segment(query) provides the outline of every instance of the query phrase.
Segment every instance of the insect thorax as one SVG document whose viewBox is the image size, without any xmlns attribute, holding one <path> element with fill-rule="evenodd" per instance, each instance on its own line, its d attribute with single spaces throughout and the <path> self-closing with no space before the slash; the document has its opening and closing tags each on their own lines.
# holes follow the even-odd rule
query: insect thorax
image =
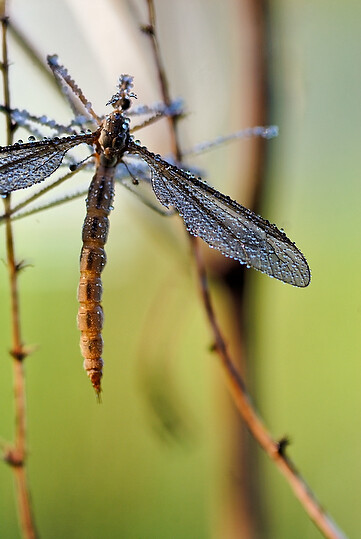
<svg viewBox="0 0 361 539">
<path fill-rule="evenodd" d="M 101 161 L 104 166 L 115 166 L 120 160 L 127 148 L 129 140 L 129 119 L 120 112 L 119 111 L 115 111 L 107 116 L 103 124 L 99 139 L 99 143 L 102 151 L 101 156 Z"/>
</svg>

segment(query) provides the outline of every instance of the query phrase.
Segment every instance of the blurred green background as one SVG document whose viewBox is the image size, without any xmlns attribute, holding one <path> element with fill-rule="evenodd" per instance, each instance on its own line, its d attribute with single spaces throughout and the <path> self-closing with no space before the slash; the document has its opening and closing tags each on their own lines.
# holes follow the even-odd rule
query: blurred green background
<svg viewBox="0 0 361 539">
<path fill-rule="evenodd" d="M 84 201 L 76 201 L 15 223 L 17 256 L 32 265 L 20 277 L 22 326 L 25 343 L 38 346 L 26 362 L 29 446 L 28 471 L 37 523 L 42 538 L 186 538 L 234 537 L 226 523 L 230 505 L 228 485 L 235 480 L 231 463 L 235 414 L 224 387 L 223 374 L 209 348 L 211 339 L 199 301 L 189 247 L 178 219 L 163 219 L 118 187 L 107 248 L 108 264 L 104 272 L 105 362 L 102 405 L 98 405 L 82 367 L 76 326 L 78 266 Z M 253 338 L 250 355 L 256 405 L 275 438 L 288 434 L 291 440 L 290 454 L 315 493 L 347 535 L 359 538 L 361 529 L 357 508 L 361 479 L 360 443 L 361 262 L 360 39 L 361 3 L 354 1 L 338 2 L 282 1 L 270 2 L 271 35 L 269 52 L 272 81 L 272 122 L 280 127 L 280 137 L 269 142 L 269 169 L 262 215 L 283 228 L 307 256 L 313 274 L 310 287 L 301 291 L 252 271 L 249 320 Z M 173 95 L 184 97 L 189 114 L 180 128 L 184 147 L 249 126 L 248 104 L 253 94 L 247 78 L 247 50 L 246 3 L 233 0 L 189 0 L 181 2 L 156 2 L 161 46 Z M 56 52 L 101 115 L 121 72 L 134 74 L 139 103 L 151 103 L 160 98 L 148 41 L 138 30 L 136 13 L 143 11 L 142 1 L 10 1 L 10 15 L 43 57 Z M 274 466 L 258 449 L 261 487 L 267 523 L 266 538 L 291 539 L 321 537 Z M 14 41 L 10 40 L 12 105 L 67 122 L 72 114 Z M 240 141 L 191 161 L 206 170 L 209 182 L 247 205 L 247 189 L 236 183 L 248 165 L 248 141 Z M 13 435 L 12 372 L 8 350 L 10 346 L 9 299 L 6 268 L 0 268 L 0 378 L 0 437 L 10 441 Z M 0 467 L 0 537 L 19 538 L 11 471 L 4 465 Z M 152 151 L 169 153 L 166 125 L 143 131 L 139 137 Z M 221 287 L 214 290 L 220 307 L 226 305 Z M 169 430 L 164 431 L 154 410 L 161 410 Z M 0 257 L 5 258 L 4 240 L 1 236 Z"/>
</svg>

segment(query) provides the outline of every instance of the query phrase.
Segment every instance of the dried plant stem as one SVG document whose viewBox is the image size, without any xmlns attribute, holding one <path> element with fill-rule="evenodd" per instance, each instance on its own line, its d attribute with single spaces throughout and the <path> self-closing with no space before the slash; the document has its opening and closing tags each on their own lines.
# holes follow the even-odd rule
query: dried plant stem
<svg viewBox="0 0 361 539">
<path fill-rule="evenodd" d="M 281 443 L 274 441 L 257 414 L 252 404 L 244 382 L 234 365 L 230 357 L 211 302 L 205 269 L 200 252 L 196 245 L 196 239 L 192 238 L 193 251 L 196 262 L 199 285 L 204 306 L 215 342 L 215 350 L 219 355 L 226 377 L 227 385 L 234 402 L 253 437 L 275 463 L 281 472 L 285 475 L 295 494 L 315 524 L 327 538 L 338 539 L 346 537 L 337 527 L 323 509 L 304 480 L 297 471 L 293 463 L 284 453 Z"/>
<path fill-rule="evenodd" d="M 6 219 L 6 240 L 7 262 L 9 276 L 11 307 L 12 333 L 12 341 L 11 354 L 13 358 L 15 412 L 15 442 L 13 447 L 7 449 L 3 457 L 14 470 L 19 515 L 23 536 L 29 539 L 33 539 L 37 536 L 31 508 L 30 495 L 28 487 L 25 467 L 26 451 L 26 407 L 25 390 L 24 361 L 27 355 L 21 339 L 18 286 L 17 277 L 22 265 L 17 263 L 15 257 L 14 240 L 10 212 L 11 204 L 9 195 L 4 200 Z M 5 15 L 5 3 L 0 3 L 1 9 L 2 39 L 2 62 L 1 66 L 4 88 L 4 104 L 10 111 L 10 100 L 7 43 L 7 32 L 8 20 Z M 14 127 L 8 113 L 6 119 L 7 125 L 7 144 L 11 144 Z"/>
<path fill-rule="evenodd" d="M 169 87 L 164 66 L 160 52 L 159 45 L 156 33 L 156 20 L 155 9 L 153 0 L 146 0 L 148 7 L 148 24 L 143 29 L 149 37 L 152 45 L 154 58 L 155 60 L 162 97 L 164 104 L 168 107 L 171 105 L 172 101 L 170 96 Z M 167 117 L 170 129 L 169 130 L 171 138 L 171 143 L 172 151 L 177 162 L 180 163 L 182 159 L 181 149 L 178 135 L 177 124 L 179 117 L 171 115 Z"/>
<path fill-rule="evenodd" d="M 324 536 L 330 539 L 345 539 L 345 536 L 323 509 L 318 501 L 291 461 L 286 455 L 284 445 L 280 442 L 274 441 L 256 412 L 253 406 L 245 384 L 228 353 L 224 338 L 214 311 L 209 291 L 207 278 L 197 239 L 190 236 L 191 243 L 195 260 L 198 280 L 202 300 L 215 344 L 215 349 L 220 359 L 226 378 L 227 385 L 236 406 L 244 420 L 248 429 L 254 438 L 276 465 L 286 478 L 305 510 Z M 160 54 L 156 31 L 156 25 L 155 12 L 153 0 L 147 0 L 149 19 L 148 25 L 143 28 L 151 38 L 163 100 L 168 106 L 171 101 L 169 93 L 169 87 Z M 181 152 L 178 140 L 176 126 L 177 118 L 169 118 L 173 143 L 173 150 L 179 163 L 181 160 Z"/>
</svg>

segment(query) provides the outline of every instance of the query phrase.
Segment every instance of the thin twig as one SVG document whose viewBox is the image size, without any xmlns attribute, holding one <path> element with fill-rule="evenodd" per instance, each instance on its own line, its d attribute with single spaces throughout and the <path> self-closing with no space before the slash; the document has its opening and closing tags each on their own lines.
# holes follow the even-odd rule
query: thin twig
<svg viewBox="0 0 361 539">
<path fill-rule="evenodd" d="M 31 509 L 30 494 L 27 482 L 25 465 L 26 455 L 26 410 L 24 364 L 27 352 L 23 345 L 21 338 L 19 303 L 19 297 L 17 283 L 17 278 L 21 265 L 17 263 L 15 257 L 14 240 L 10 215 L 11 203 L 11 198 L 9 194 L 4 200 L 5 212 L 8 216 L 6 220 L 6 240 L 7 262 L 9 276 L 11 303 L 12 341 L 11 354 L 13 358 L 14 378 L 15 424 L 15 441 L 14 446 L 6 451 L 3 458 L 7 461 L 14 471 L 17 496 L 18 509 L 23 536 L 29 539 L 34 539 L 36 535 L 34 520 Z M 4 94 L 4 105 L 10 110 L 9 76 L 8 65 L 7 36 L 8 19 L 5 14 L 5 2 L 1 3 L 2 44 L 2 59 L 1 70 L 3 78 Z M 7 140 L 8 146 L 12 143 L 14 127 L 9 112 L 6 116 Z"/>
<path fill-rule="evenodd" d="M 148 35 L 151 41 L 155 61 L 159 80 L 162 98 L 166 106 L 170 107 L 172 101 L 170 96 L 169 87 L 165 70 L 160 53 L 156 30 L 156 21 L 155 10 L 153 0 L 146 0 L 148 7 L 148 24 L 141 29 Z M 179 117 L 170 115 L 172 116 L 168 116 L 168 121 L 170 129 L 171 143 L 172 150 L 175 157 L 176 161 L 180 163 L 182 159 L 181 149 L 178 134 L 177 125 Z"/>
<path fill-rule="evenodd" d="M 323 509 L 306 483 L 296 469 L 293 463 L 285 454 L 281 442 L 274 441 L 257 414 L 253 406 L 244 382 L 234 365 L 229 354 L 213 308 L 209 292 L 204 264 L 198 248 L 194 248 L 196 241 L 192 237 L 193 252 L 196 263 L 200 289 L 202 298 L 215 342 L 215 350 L 219 356 L 225 371 L 227 385 L 235 404 L 242 416 L 249 430 L 254 438 L 274 462 L 287 479 L 297 497 L 315 524 L 326 537 L 334 539 L 340 539 L 345 537 L 342 531 L 338 529 L 336 525 Z"/>
<path fill-rule="evenodd" d="M 332 539 L 342 539 L 346 537 L 324 510 L 290 459 L 286 456 L 284 444 L 274 441 L 257 414 L 253 406 L 245 384 L 228 353 L 224 338 L 214 311 L 210 295 L 205 268 L 198 244 L 197 238 L 190 236 L 197 272 L 201 296 L 215 343 L 215 349 L 221 361 L 226 377 L 227 385 L 236 406 L 244 420 L 248 429 L 254 438 L 276 465 L 286 478 L 305 510 L 325 537 Z M 167 104 L 171 101 L 165 71 L 161 60 L 156 32 L 156 21 L 153 0 L 147 0 L 149 16 L 149 23 L 145 28 L 152 41 L 163 100 Z M 176 118 L 169 118 L 170 125 L 174 132 L 173 136 L 174 152 L 179 163 L 181 160 L 181 155 L 176 129 Z"/>
</svg>

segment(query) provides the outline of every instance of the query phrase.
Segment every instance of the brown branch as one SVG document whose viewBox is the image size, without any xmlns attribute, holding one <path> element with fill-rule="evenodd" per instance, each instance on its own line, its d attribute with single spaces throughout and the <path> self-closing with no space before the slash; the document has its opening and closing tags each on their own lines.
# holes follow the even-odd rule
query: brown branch
<svg viewBox="0 0 361 539">
<path fill-rule="evenodd" d="M 7 262 L 9 277 L 11 308 L 12 332 L 12 340 L 11 355 L 13 359 L 14 381 L 15 421 L 15 442 L 13 447 L 6 450 L 3 458 L 12 467 L 15 476 L 18 510 L 23 536 L 29 539 L 34 539 L 36 535 L 35 526 L 31 508 L 29 489 L 27 483 L 25 464 L 26 456 L 26 410 L 24 364 L 27 353 L 22 343 L 21 337 L 19 299 L 17 277 L 22 265 L 16 262 L 14 244 L 14 239 L 10 214 L 11 206 L 11 198 L 9 194 L 4 200 L 6 219 L 6 240 Z M 5 2 L 1 2 L 2 45 L 2 57 L 1 70 L 3 78 L 4 94 L 4 105 L 10 112 L 10 98 L 7 41 L 8 20 L 5 13 Z M 12 143 L 14 128 L 9 112 L 6 116 L 7 140 L 8 146 Z"/>
<path fill-rule="evenodd" d="M 209 291 L 206 273 L 197 239 L 190 236 L 194 256 L 195 260 L 200 291 L 203 304 L 215 343 L 215 349 L 220 359 L 226 378 L 227 385 L 236 406 L 244 420 L 248 429 L 254 438 L 272 460 L 285 477 L 305 510 L 324 536 L 330 539 L 342 539 L 346 537 L 324 510 L 292 462 L 285 454 L 285 443 L 274 441 L 257 414 L 253 406 L 245 384 L 228 353 L 224 338 L 214 311 Z M 153 0 L 147 0 L 149 17 L 149 24 L 143 28 L 151 38 L 163 99 L 166 104 L 170 105 L 169 87 L 160 54 L 156 31 L 156 20 Z M 170 118 L 170 124 L 173 135 L 174 154 L 180 162 L 181 155 L 176 128 L 176 119 Z"/>
<path fill-rule="evenodd" d="M 149 36 L 152 45 L 154 60 L 155 58 L 156 68 L 160 85 L 161 93 L 163 101 L 168 108 L 172 102 L 170 95 L 169 86 L 165 70 L 161 56 L 156 31 L 156 18 L 154 4 L 153 0 L 146 0 L 148 7 L 148 24 L 141 29 Z M 182 159 L 182 156 L 177 127 L 177 124 L 179 117 L 171 115 L 167 117 L 169 125 L 172 151 L 177 162 L 180 163 Z"/>
<path fill-rule="evenodd" d="M 228 388 L 235 404 L 242 416 L 249 430 L 254 438 L 273 461 L 289 482 L 294 492 L 306 511 L 325 537 L 335 539 L 345 538 L 344 534 L 337 527 L 321 506 L 306 483 L 297 471 L 291 460 L 285 455 L 284 444 L 274 441 L 257 414 L 253 406 L 244 382 L 234 365 L 230 357 L 213 308 L 209 292 L 205 268 L 198 248 L 193 248 L 193 252 L 196 263 L 201 295 L 215 342 L 215 350 L 219 355 L 224 371 Z M 192 246 L 196 246 L 196 240 L 192 237 Z"/>
</svg>

